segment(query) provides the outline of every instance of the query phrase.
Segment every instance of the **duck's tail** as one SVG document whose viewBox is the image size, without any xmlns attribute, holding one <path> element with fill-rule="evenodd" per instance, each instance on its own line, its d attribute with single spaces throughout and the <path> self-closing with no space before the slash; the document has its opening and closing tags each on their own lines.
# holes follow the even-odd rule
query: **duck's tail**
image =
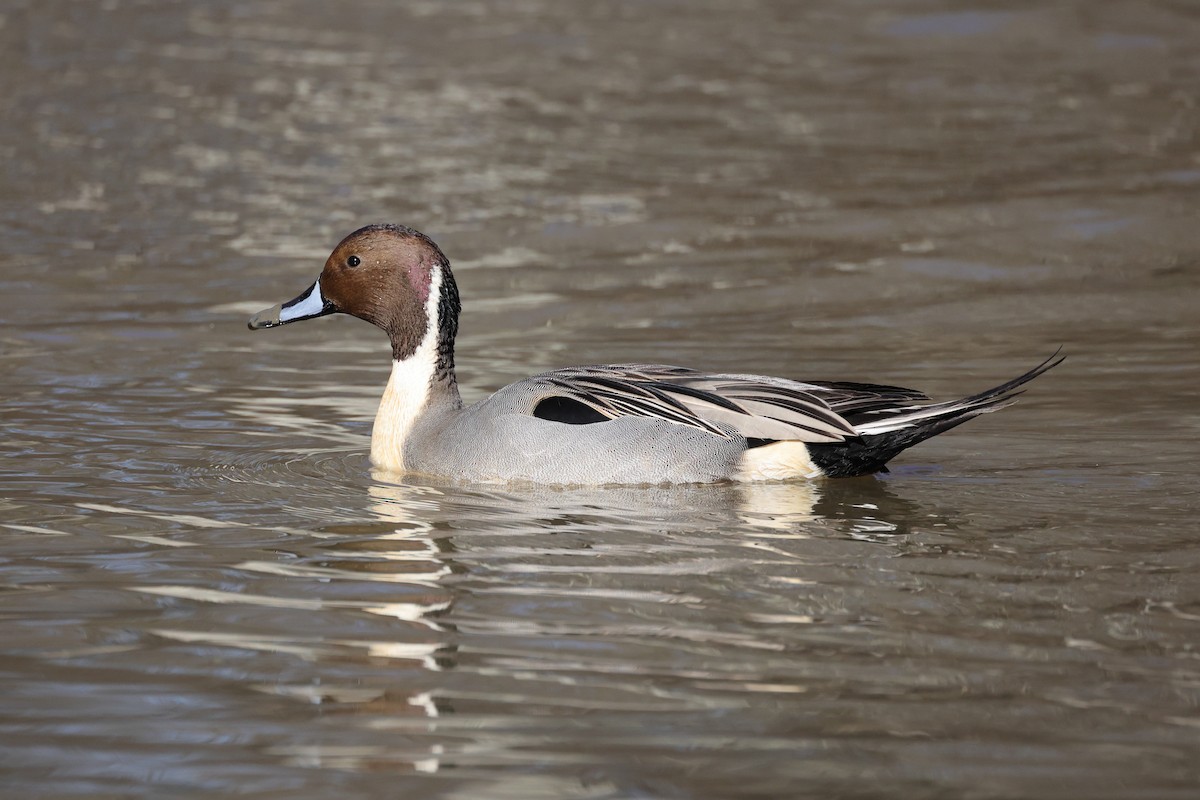
<svg viewBox="0 0 1200 800">
<path fill-rule="evenodd" d="M 978 415 L 995 411 L 1012 404 L 1023 391 L 1022 386 L 1062 362 L 1066 357 L 1060 355 L 1061 347 L 1052 356 L 1019 377 L 974 395 L 959 400 L 927 405 L 909 405 L 877 412 L 878 419 L 859 421 L 855 426 L 859 435 L 837 443 L 807 445 L 812 461 L 828 477 L 852 477 L 886 471 L 886 464 L 903 450 L 957 426 Z"/>
</svg>

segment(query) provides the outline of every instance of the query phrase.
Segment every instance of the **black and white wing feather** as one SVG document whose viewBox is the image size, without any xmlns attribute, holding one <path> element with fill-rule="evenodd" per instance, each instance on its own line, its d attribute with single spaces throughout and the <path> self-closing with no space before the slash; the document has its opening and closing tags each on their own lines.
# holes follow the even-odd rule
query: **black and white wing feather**
<svg viewBox="0 0 1200 800">
<path fill-rule="evenodd" d="M 1061 362 L 1057 352 L 1035 368 L 1010 381 L 961 400 L 936 403 L 920 391 L 887 385 L 843 382 L 802 382 L 756 375 L 709 373 L 667 365 L 627 364 L 572 367 L 545 373 L 522 383 L 533 391 L 533 415 L 562 422 L 591 423 L 626 416 L 649 417 L 698 428 L 727 439 L 739 435 L 756 444 L 778 441 L 796 441 L 813 444 L 834 444 L 903 431 L 942 431 L 979 414 L 995 410 L 1013 402 L 1024 384 Z"/>
<path fill-rule="evenodd" d="M 797 382 L 756 376 L 714 374 L 661 365 L 627 364 L 575 367 L 549 372 L 532 379 L 550 390 L 534 411 L 535 415 L 572 422 L 598 421 L 628 415 L 651 417 L 696 427 L 726 439 L 738 435 L 748 439 L 773 441 L 838 442 L 856 435 L 856 430 L 825 401 Z M 590 416 L 577 406 L 590 410 Z"/>
</svg>

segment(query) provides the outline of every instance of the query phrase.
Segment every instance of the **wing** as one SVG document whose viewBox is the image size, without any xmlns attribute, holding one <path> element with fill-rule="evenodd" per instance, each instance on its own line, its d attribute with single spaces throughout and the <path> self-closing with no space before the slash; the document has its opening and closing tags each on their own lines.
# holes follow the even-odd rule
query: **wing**
<svg viewBox="0 0 1200 800">
<path fill-rule="evenodd" d="M 828 404 L 830 408 L 855 425 L 883 416 L 896 414 L 901 411 L 921 407 L 933 401 L 921 391 L 887 385 L 845 382 L 810 382 L 811 391 Z"/>
<path fill-rule="evenodd" d="M 651 417 L 699 428 L 726 439 L 736 433 L 748 439 L 774 441 L 839 442 L 856 435 L 854 428 L 808 385 L 780 379 L 757 376 L 704 373 L 677 367 L 654 365 L 629 364 L 577 367 L 553 371 L 530 379 L 545 389 L 533 410 L 533 415 L 564 422 L 585 423 L 625 416 Z"/>
<path fill-rule="evenodd" d="M 645 417 L 695 427 L 728 440 L 739 434 L 755 446 L 775 441 L 796 441 L 814 444 L 829 444 L 912 428 L 945 427 L 948 420 L 964 420 L 1012 403 L 1024 384 L 1063 361 L 1057 352 L 1029 372 L 989 390 L 959 400 L 936 403 L 919 391 L 886 385 L 844 382 L 801 382 L 766 376 L 701 372 L 673 366 L 634 364 L 573 367 L 553 371 L 516 383 L 493 396 L 512 411 L 570 424 L 596 423 L 621 417 Z"/>
</svg>

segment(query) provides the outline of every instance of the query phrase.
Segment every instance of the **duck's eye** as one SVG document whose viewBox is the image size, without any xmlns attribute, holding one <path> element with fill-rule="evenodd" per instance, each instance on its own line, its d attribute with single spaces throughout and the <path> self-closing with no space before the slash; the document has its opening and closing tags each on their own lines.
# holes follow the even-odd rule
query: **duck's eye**
<svg viewBox="0 0 1200 800">
<path fill-rule="evenodd" d="M 346 263 L 351 268 L 360 266 L 362 260 L 356 255 L 352 255 L 347 258 Z"/>
</svg>

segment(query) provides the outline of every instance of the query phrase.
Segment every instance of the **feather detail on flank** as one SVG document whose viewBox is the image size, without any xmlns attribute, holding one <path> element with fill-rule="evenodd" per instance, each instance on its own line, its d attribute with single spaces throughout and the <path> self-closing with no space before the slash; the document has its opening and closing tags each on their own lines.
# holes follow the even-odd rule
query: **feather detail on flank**
<svg viewBox="0 0 1200 800">
<path fill-rule="evenodd" d="M 406 359 L 393 361 L 391 374 L 380 403 L 373 427 L 371 445 L 371 463 L 382 469 L 398 472 L 405 471 L 405 447 L 412 429 L 427 408 L 439 364 L 439 305 L 441 293 L 442 271 L 436 265 L 431 272 L 429 292 L 425 301 L 427 327 L 417 349 Z"/>
</svg>

